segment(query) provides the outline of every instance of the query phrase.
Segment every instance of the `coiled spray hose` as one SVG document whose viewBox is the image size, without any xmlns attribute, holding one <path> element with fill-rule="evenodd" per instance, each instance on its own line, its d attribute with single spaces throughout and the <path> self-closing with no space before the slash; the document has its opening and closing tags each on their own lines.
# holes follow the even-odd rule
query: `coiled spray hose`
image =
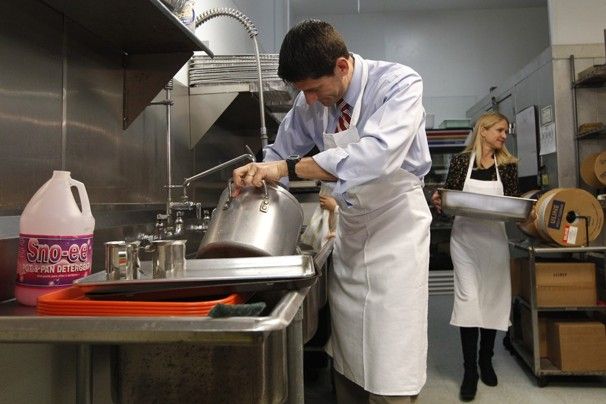
<svg viewBox="0 0 606 404">
<path fill-rule="evenodd" d="M 225 16 L 234 18 L 242 24 L 248 33 L 254 44 L 254 45 L 258 76 L 260 119 L 261 123 L 260 134 L 262 148 L 266 147 L 268 143 L 267 129 L 266 127 L 265 120 L 263 86 L 260 60 L 259 49 L 257 39 L 258 31 L 251 19 L 237 9 L 229 8 L 215 8 L 203 12 L 196 20 L 195 26 L 197 27 L 210 20 L 216 17 Z"/>
</svg>

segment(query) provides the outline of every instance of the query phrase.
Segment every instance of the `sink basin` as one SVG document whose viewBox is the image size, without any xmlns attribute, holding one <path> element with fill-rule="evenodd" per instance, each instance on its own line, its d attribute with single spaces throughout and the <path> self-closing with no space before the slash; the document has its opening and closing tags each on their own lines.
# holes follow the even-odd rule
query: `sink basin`
<svg viewBox="0 0 606 404">
<path fill-rule="evenodd" d="M 118 372 L 114 375 L 114 385 L 118 387 L 119 403 L 150 403 L 191 402 L 191 397 L 196 397 L 195 403 L 283 403 L 288 395 L 287 332 L 285 327 L 264 335 L 249 335 L 250 340 L 237 342 L 227 335 L 216 339 L 212 345 L 185 341 L 163 343 L 119 345 L 111 367 Z M 256 300 L 267 302 L 269 309 L 282 302 L 285 297 L 283 292 L 268 292 L 259 294 Z"/>
<path fill-rule="evenodd" d="M 327 285 L 328 279 L 327 272 L 329 267 L 328 262 L 328 258 L 332 249 L 334 244 L 334 240 L 329 240 L 323 247 L 321 251 L 314 251 L 312 247 L 306 244 L 299 243 L 298 248 L 301 253 L 314 256 L 314 263 L 316 270 L 320 273 L 315 284 L 311 288 L 305 299 L 303 306 L 304 311 L 303 316 L 303 341 L 307 342 L 313 337 L 317 330 L 318 326 L 318 312 L 324 307 L 327 302 Z"/>
<path fill-rule="evenodd" d="M 66 343 L 116 345 L 113 366 L 112 385 L 122 402 L 191 402 L 192 396 L 199 403 L 233 402 L 262 403 L 283 403 L 290 392 L 302 384 L 302 348 L 300 321 L 297 328 L 297 315 L 308 289 L 297 291 L 274 291 L 259 293 L 255 298 L 267 303 L 266 313 L 255 317 L 208 318 L 204 317 L 92 317 L 37 316 L 35 308 L 21 306 L 13 302 L 0 304 L 0 342 Z M 89 370 L 78 376 L 83 380 L 90 376 Z"/>
</svg>

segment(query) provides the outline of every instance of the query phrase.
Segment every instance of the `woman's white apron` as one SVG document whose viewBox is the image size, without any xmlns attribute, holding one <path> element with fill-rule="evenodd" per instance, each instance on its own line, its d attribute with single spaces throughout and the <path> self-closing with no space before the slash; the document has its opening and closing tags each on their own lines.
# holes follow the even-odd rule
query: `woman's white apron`
<svg viewBox="0 0 606 404">
<path fill-rule="evenodd" d="M 454 267 L 454 286 L 455 296 L 451 324 L 460 327 L 479 327 L 506 331 L 509 325 L 511 301 L 511 291 L 508 242 L 504 222 L 456 216 L 453 225 L 450 244 L 450 252 Z M 504 195 L 503 185 L 501 181 L 497 164 L 495 158 L 496 181 L 484 181 L 472 179 L 471 174 L 476 154 L 472 152 L 463 191 L 500 196 Z"/>
</svg>

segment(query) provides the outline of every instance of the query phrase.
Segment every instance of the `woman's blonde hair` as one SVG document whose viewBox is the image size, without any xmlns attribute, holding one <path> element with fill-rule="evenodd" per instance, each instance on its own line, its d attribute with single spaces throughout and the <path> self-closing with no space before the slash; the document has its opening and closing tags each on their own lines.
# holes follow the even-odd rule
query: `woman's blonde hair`
<svg viewBox="0 0 606 404">
<path fill-rule="evenodd" d="M 497 112 L 491 111 L 485 113 L 478 118 L 473 129 L 471 140 L 463 152 L 475 152 L 475 163 L 476 167 L 480 168 L 482 155 L 483 137 L 479 135 L 481 129 L 488 130 L 498 123 L 504 120 L 509 126 L 509 121 L 506 116 Z M 516 163 L 519 160 L 509 152 L 505 145 L 499 150 L 496 150 L 495 155 L 498 166 L 500 165 Z"/>
</svg>

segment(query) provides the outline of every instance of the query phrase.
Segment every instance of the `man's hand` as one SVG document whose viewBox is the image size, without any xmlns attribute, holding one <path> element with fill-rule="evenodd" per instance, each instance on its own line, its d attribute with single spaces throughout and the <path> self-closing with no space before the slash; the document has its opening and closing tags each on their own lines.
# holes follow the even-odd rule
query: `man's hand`
<svg viewBox="0 0 606 404">
<path fill-rule="evenodd" d="M 239 195 L 241 188 L 248 186 L 262 187 L 264 179 L 267 182 L 276 182 L 280 180 L 280 178 L 288 176 L 288 170 L 286 162 L 285 160 L 260 163 L 250 163 L 234 170 L 232 176 L 235 187 L 232 190 L 232 197 L 235 197 Z"/>
</svg>

